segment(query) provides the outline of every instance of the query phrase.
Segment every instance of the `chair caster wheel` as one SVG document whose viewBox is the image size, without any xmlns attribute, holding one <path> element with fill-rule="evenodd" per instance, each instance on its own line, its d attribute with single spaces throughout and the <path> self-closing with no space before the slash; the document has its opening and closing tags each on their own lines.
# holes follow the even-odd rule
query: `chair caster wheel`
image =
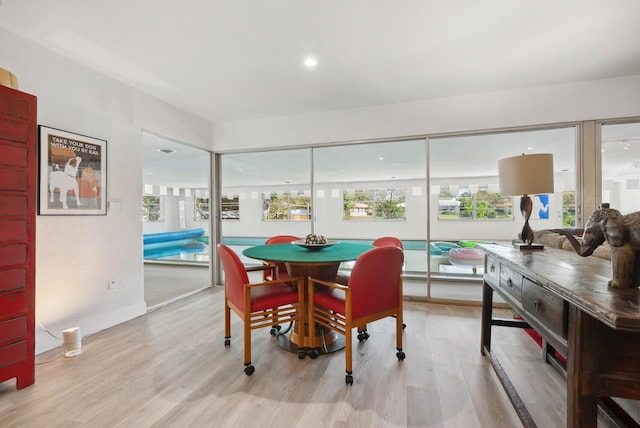
<svg viewBox="0 0 640 428">
<path fill-rule="evenodd" d="M 249 364 L 244 369 L 244 371 L 247 376 L 251 376 L 254 373 L 255 369 L 253 365 Z"/>
<path fill-rule="evenodd" d="M 345 377 L 345 381 L 347 385 L 352 385 L 353 383 L 353 376 L 351 374 L 347 374 Z"/>
<path fill-rule="evenodd" d="M 315 359 L 319 356 L 319 352 L 315 349 L 312 349 L 309 353 L 309 355 L 311 359 Z"/>
<path fill-rule="evenodd" d="M 229 338 L 226 338 L 224 342 L 224 346 L 228 348 L 229 346 L 230 348 L 231 343 Z"/>
<path fill-rule="evenodd" d="M 281 330 L 281 326 L 278 325 L 271 328 L 270 333 L 272 336 L 276 336 L 279 332 Z"/>
<path fill-rule="evenodd" d="M 300 359 L 304 359 L 306 355 L 306 353 L 304 349 L 299 349 L 298 352 L 298 358 Z"/>
<path fill-rule="evenodd" d="M 357 336 L 358 341 L 361 342 L 368 339 L 370 336 L 367 331 L 361 331 L 363 332 L 359 332 Z"/>
<path fill-rule="evenodd" d="M 405 359 L 405 353 L 403 351 L 399 351 L 396 353 L 397 359 L 401 361 Z"/>
</svg>

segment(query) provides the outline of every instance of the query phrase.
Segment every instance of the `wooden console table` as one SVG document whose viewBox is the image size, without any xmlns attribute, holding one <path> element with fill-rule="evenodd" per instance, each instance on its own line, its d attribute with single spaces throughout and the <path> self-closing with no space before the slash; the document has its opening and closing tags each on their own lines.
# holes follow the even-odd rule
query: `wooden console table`
<svg viewBox="0 0 640 428">
<path fill-rule="evenodd" d="M 610 261 L 592 257 L 583 258 L 572 252 L 547 248 L 541 251 L 521 251 L 510 246 L 484 244 L 479 247 L 486 252 L 482 314 L 481 353 L 489 358 L 524 425 L 530 427 L 536 425 L 491 349 L 491 326 L 532 327 L 543 336 L 543 353 L 548 361 L 559 367 L 564 368 L 553 356 L 556 350 L 566 357 L 567 395 L 567 427 L 597 427 L 598 404 L 612 420 L 633 426 L 638 426 L 610 397 L 620 397 L 640 400 L 640 289 L 612 289 L 606 285 L 611 276 Z M 523 320 L 492 318 L 493 291 L 503 298 Z"/>
</svg>

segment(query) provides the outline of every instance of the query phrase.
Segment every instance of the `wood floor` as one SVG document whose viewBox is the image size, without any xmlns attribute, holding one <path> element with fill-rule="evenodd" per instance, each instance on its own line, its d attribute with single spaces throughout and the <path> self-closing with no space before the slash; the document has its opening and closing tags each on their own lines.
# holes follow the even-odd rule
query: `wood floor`
<svg viewBox="0 0 640 428">
<path fill-rule="evenodd" d="M 371 336 L 366 342 L 354 345 L 354 385 L 346 386 L 344 380 L 344 351 L 304 360 L 279 348 L 267 329 L 253 331 L 253 362 L 257 370 L 251 377 L 244 375 L 242 360 L 242 329 L 237 317 L 232 316 L 232 347 L 224 348 L 223 313 L 223 289 L 213 287 L 161 307 L 138 318 L 83 339 L 82 355 L 74 358 L 63 358 L 61 348 L 37 356 L 36 384 L 18 392 L 13 380 L 0 383 L 0 426 L 5 427 L 324 427 L 517 427 L 522 425 L 487 360 L 479 354 L 480 308 L 428 304 L 408 301 L 405 306 L 404 361 L 400 362 L 395 357 L 394 321 L 388 318 L 369 325 Z M 537 346 L 522 330 L 495 328 L 493 336 L 493 347 L 540 428 L 565 426 L 564 381 L 556 371 L 542 362 Z"/>
<path fill-rule="evenodd" d="M 211 286 L 211 281 L 208 265 L 197 266 L 184 264 L 172 264 L 152 263 L 144 262 L 144 295 L 146 306 L 150 309 L 199 290 L 203 288 Z"/>
</svg>

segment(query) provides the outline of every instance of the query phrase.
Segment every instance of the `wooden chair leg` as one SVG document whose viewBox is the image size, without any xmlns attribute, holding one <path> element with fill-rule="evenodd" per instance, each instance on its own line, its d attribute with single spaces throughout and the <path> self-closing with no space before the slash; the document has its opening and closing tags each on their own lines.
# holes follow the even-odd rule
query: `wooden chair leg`
<svg viewBox="0 0 640 428">
<path fill-rule="evenodd" d="M 230 336 L 231 314 L 231 310 L 229 306 L 225 302 L 225 336 Z"/>
<path fill-rule="evenodd" d="M 402 338 L 403 334 L 403 324 L 402 307 L 400 311 L 396 317 L 396 333 L 397 351 L 396 355 L 399 361 L 405 360 L 405 354 L 402 348 L 402 344 L 403 342 Z"/>
<path fill-rule="evenodd" d="M 403 324 L 402 314 L 400 314 L 396 316 L 396 335 L 397 347 L 400 351 L 402 348 Z"/>
<path fill-rule="evenodd" d="M 250 375 L 255 371 L 255 369 L 251 362 L 251 323 L 250 319 L 252 314 L 248 313 L 250 314 L 245 314 L 245 319 L 243 320 L 244 334 L 244 356 L 245 374 Z"/>
<path fill-rule="evenodd" d="M 345 349 L 346 369 L 346 373 L 345 380 L 346 384 L 351 385 L 353 384 L 352 367 L 352 332 L 353 326 L 347 325 L 345 333 Z"/>
<path fill-rule="evenodd" d="M 314 296 L 314 287 L 311 283 L 308 290 L 308 317 L 309 341 L 309 346 L 311 350 L 314 350 L 316 345 L 315 342 L 315 321 L 314 314 L 315 306 L 313 302 Z M 298 319 L 298 329 L 304 328 L 303 324 L 304 314 L 304 307 L 302 301 L 300 301 L 298 310 L 300 311 L 300 315 Z"/>
<path fill-rule="evenodd" d="M 224 316 L 225 330 L 225 347 L 230 347 L 231 329 L 230 324 L 231 326 L 231 310 L 226 301 L 225 302 L 225 312 Z"/>
</svg>

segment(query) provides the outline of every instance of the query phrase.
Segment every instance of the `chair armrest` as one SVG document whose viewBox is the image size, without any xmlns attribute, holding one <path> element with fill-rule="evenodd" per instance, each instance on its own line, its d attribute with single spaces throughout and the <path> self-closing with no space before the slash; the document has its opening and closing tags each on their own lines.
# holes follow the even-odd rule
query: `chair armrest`
<svg viewBox="0 0 640 428">
<path fill-rule="evenodd" d="M 274 265 L 257 265 L 255 266 L 251 266 L 245 267 L 245 268 L 247 272 L 262 271 L 270 270 L 275 273 L 275 269 L 278 267 Z"/>
<path fill-rule="evenodd" d="M 303 288 L 304 284 L 304 277 L 288 277 L 286 278 L 252 283 L 245 284 L 245 287 L 252 287 L 269 285 L 274 284 L 289 284 L 295 282 L 297 282 L 298 287 Z"/>
<path fill-rule="evenodd" d="M 344 285 L 335 283 L 336 282 L 322 280 L 309 277 L 309 285 L 313 287 L 313 284 L 319 284 L 332 288 L 344 291 L 346 292 L 349 288 L 349 287 Z"/>
</svg>

